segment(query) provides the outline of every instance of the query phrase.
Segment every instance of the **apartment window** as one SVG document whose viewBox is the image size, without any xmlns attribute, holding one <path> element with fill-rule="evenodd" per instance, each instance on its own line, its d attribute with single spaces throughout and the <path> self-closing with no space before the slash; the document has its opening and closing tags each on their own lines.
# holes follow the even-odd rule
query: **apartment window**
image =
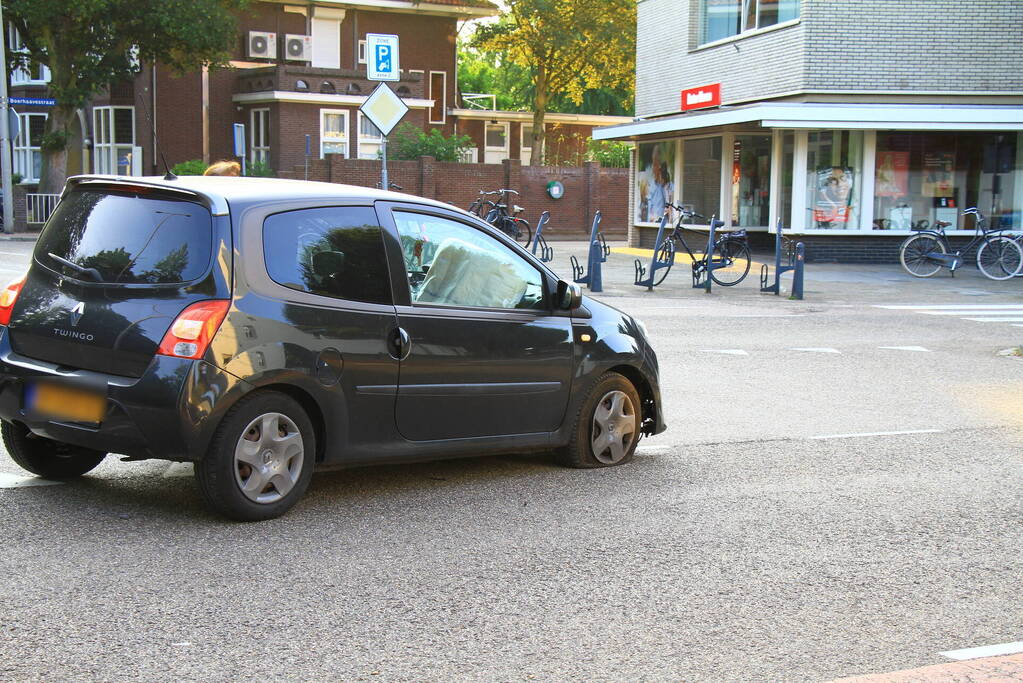
<svg viewBox="0 0 1023 683">
<path fill-rule="evenodd" d="M 358 158 L 363 159 L 378 159 L 382 140 L 382 133 L 369 119 L 360 112 L 358 116 L 359 122 L 358 149 Z"/>
<path fill-rule="evenodd" d="M 446 119 L 446 72 L 438 71 L 430 71 L 429 94 L 429 99 L 433 99 L 434 103 L 430 110 L 430 123 L 444 123 Z"/>
<path fill-rule="evenodd" d="M 700 0 L 702 21 L 702 42 L 707 43 L 738 35 L 744 32 L 765 28 L 798 18 L 800 0 Z"/>
<path fill-rule="evenodd" d="M 269 163 L 270 142 L 269 133 L 269 108 L 253 109 L 250 114 L 250 162 L 260 162 L 264 164 Z"/>
<path fill-rule="evenodd" d="M 50 71 L 47 66 L 35 63 L 13 68 L 10 73 L 10 82 L 12 86 L 25 85 L 42 85 L 50 82 Z M 27 53 L 27 49 L 16 27 L 8 25 L 8 46 L 11 53 Z"/>
<path fill-rule="evenodd" d="M 485 133 L 485 163 L 501 163 L 504 159 L 508 158 L 509 148 L 508 139 L 509 127 L 509 123 L 505 122 L 491 123 L 486 124 Z"/>
<path fill-rule="evenodd" d="M 318 10 L 317 15 L 311 22 L 313 51 L 311 66 L 319 68 L 339 69 L 341 64 L 340 49 L 340 20 L 329 16 L 321 19 L 319 15 L 326 12 Z"/>
<path fill-rule="evenodd" d="M 133 168 L 133 155 L 135 151 L 135 116 L 134 107 L 128 106 L 106 106 L 93 109 L 94 171 L 100 173 L 122 175 L 131 175 Z"/>
<path fill-rule="evenodd" d="M 13 168 L 14 172 L 21 175 L 27 182 L 38 182 L 40 177 L 41 161 L 41 141 L 44 134 L 47 117 L 46 114 L 27 113 L 19 114 L 20 132 L 14 140 L 13 151 L 14 151 Z"/>
<path fill-rule="evenodd" d="M 533 134 L 534 128 L 532 124 L 521 124 L 520 152 L 520 159 L 522 164 L 527 166 L 532 164 L 532 150 Z"/>
<path fill-rule="evenodd" d="M 358 64 L 367 64 L 367 40 L 358 40 Z"/>
<path fill-rule="evenodd" d="M 336 110 L 320 109 L 320 159 L 329 154 L 337 154 L 347 157 L 348 123 L 349 112 L 345 110 Z"/>
</svg>

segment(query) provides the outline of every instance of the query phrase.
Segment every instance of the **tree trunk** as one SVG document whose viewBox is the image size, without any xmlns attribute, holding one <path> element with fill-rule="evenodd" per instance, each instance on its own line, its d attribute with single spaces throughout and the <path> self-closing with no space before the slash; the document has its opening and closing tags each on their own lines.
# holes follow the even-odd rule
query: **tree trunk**
<svg viewBox="0 0 1023 683">
<path fill-rule="evenodd" d="M 44 143 L 41 150 L 41 166 L 39 192 L 58 194 L 62 191 L 67 178 L 68 136 L 72 119 L 76 114 L 74 110 L 69 110 L 58 106 L 53 109 L 46 123 Z M 48 143 L 54 139 L 59 135 L 64 143 L 58 147 Z"/>
<path fill-rule="evenodd" d="M 532 149 L 531 156 L 531 165 L 546 165 L 544 118 L 549 98 L 547 90 L 547 80 L 545 71 L 541 68 L 537 73 L 535 84 Z"/>
</svg>

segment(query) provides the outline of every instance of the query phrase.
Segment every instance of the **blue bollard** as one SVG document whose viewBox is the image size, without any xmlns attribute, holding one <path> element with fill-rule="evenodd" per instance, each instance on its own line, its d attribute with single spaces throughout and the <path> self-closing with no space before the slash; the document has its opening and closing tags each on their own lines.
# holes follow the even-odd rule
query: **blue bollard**
<svg viewBox="0 0 1023 683">
<path fill-rule="evenodd" d="M 790 299 L 803 300 L 805 249 L 804 243 L 800 242 L 796 244 L 796 249 L 792 291 Z"/>
</svg>

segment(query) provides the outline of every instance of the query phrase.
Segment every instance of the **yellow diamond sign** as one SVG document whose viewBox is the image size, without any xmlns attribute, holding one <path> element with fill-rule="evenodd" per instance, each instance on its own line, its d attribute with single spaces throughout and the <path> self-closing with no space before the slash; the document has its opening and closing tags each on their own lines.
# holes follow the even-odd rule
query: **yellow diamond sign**
<svg viewBox="0 0 1023 683">
<path fill-rule="evenodd" d="M 361 106 L 360 110 L 380 131 L 382 135 L 387 136 L 410 109 L 385 83 L 380 83 L 373 92 Z"/>
</svg>

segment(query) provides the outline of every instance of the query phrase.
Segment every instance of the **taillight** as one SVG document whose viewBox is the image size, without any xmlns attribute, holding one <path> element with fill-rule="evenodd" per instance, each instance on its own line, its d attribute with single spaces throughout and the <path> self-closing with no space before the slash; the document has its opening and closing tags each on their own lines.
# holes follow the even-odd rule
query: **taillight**
<svg viewBox="0 0 1023 683">
<path fill-rule="evenodd" d="M 9 325 L 13 308 L 25 282 L 27 275 L 9 283 L 0 294 L 0 324 L 5 326 Z"/>
<path fill-rule="evenodd" d="M 229 309 L 230 301 L 224 300 L 212 300 L 195 303 L 189 306 L 175 319 L 160 344 L 157 354 L 183 358 L 201 358 L 223 321 Z"/>
</svg>

